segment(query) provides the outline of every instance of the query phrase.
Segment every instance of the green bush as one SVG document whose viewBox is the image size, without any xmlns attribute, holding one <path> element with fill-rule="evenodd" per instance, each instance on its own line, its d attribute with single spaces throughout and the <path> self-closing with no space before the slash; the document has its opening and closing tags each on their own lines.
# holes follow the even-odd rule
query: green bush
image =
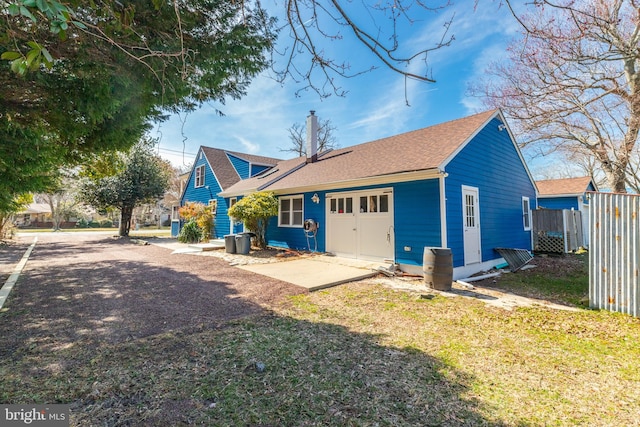
<svg viewBox="0 0 640 427">
<path fill-rule="evenodd" d="M 111 220 L 107 219 L 100 222 L 100 226 L 103 228 L 109 228 L 113 227 L 113 223 Z"/>
<path fill-rule="evenodd" d="M 86 225 L 90 228 L 100 228 L 100 223 L 98 221 L 94 221 L 92 220 Z"/>
<path fill-rule="evenodd" d="M 194 219 L 186 223 L 182 228 L 178 236 L 178 241 L 182 243 L 196 243 L 200 242 L 203 236 L 202 230 Z"/>
<path fill-rule="evenodd" d="M 81 220 L 77 221 L 76 226 L 78 228 L 87 228 L 88 224 L 88 222 L 84 219 L 79 219 Z"/>
<path fill-rule="evenodd" d="M 266 233 L 269 220 L 272 216 L 278 216 L 278 201 L 273 192 L 256 192 L 244 197 L 231 207 L 228 211 L 228 215 L 244 223 L 245 228 L 256 234 L 255 241 L 256 245 L 261 248 L 266 248 Z"/>
</svg>

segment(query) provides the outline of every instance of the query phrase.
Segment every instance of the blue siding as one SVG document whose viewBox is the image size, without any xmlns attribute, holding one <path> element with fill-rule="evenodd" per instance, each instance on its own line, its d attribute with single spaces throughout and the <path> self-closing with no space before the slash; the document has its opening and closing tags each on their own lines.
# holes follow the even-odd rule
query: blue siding
<svg viewBox="0 0 640 427">
<path fill-rule="evenodd" d="M 266 170 L 271 168 L 272 166 L 253 165 L 252 163 L 251 167 L 251 171 L 250 173 L 252 177 Z"/>
<path fill-rule="evenodd" d="M 416 265 L 422 265 L 423 250 L 424 246 L 441 246 L 441 224 L 439 212 L 439 183 L 437 179 L 410 182 L 373 186 L 342 188 L 329 191 L 331 193 L 368 190 L 378 188 L 393 188 L 394 202 L 395 255 L 397 262 Z M 301 250 L 308 250 L 307 240 L 303 228 L 278 227 L 278 220 L 275 216 L 269 223 L 267 234 L 268 243 L 272 246 L 289 248 Z M 320 226 L 317 236 L 319 252 L 324 252 L 326 247 L 326 192 L 317 191 L 304 194 L 304 219 L 311 218 L 319 222 Z M 310 200 L 314 193 L 318 193 L 320 204 L 315 204 Z M 310 243 L 313 249 L 314 243 L 312 239 Z M 411 249 L 405 252 L 405 247 Z"/>
<path fill-rule="evenodd" d="M 278 217 L 272 217 L 269 223 L 267 233 L 267 240 L 269 245 L 277 247 L 289 248 L 299 250 L 309 250 L 305 233 L 303 228 L 291 227 L 278 227 Z M 304 215 L 304 219 L 313 219 L 319 223 L 320 227 L 316 235 L 318 245 L 317 245 L 318 252 L 324 252 L 326 247 L 325 234 L 326 219 L 325 210 L 325 198 L 326 192 L 319 192 L 305 193 L 303 203 Z M 320 199 L 320 203 L 316 204 L 312 202 L 311 197 L 317 193 Z M 310 244 L 312 250 L 315 246 L 313 239 L 310 239 Z M 293 193 L 285 196 L 301 195 L 299 193 Z"/>
<path fill-rule="evenodd" d="M 180 205 L 182 206 L 187 202 L 200 202 L 206 204 L 212 199 L 217 200 L 217 206 L 215 224 L 214 237 L 220 238 L 229 232 L 229 220 L 227 214 L 227 201 L 223 198 L 216 195 L 222 191 L 219 184 L 214 175 L 205 157 L 198 155 L 185 189 Z M 205 165 L 205 186 L 195 188 L 195 169 L 201 165 Z"/>
<path fill-rule="evenodd" d="M 181 225 L 179 221 L 172 221 L 171 224 L 171 237 L 177 237 L 180 231 L 181 227 Z"/>
<path fill-rule="evenodd" d="M 540 208 L 551 209 L 573 209 L 577 210 L 579 209 L 577 197 L 556 197 L 552 198 L 538 198 L 538 205 Z"/>
<path fill-rule="evenodd" d="M 230 222 L 229 218 L 227 214 L 229 205 L 229 199 L 217 197 L 217 206 L 215 222 L 215 237 L 221 238 L 225 235 L 230 234 Z"/>
<path fill-rule="evenodd" d="M 227 153 L 227 156 L 238 174 L 241 179 L 246 179 L 250 177 L 250 163 L 245 160 L 241 159 L 237 157 Z"/>
<path fill-rule="evenodd" d="M 394 184 L 394 206 L 395 250 L 396 262 L 413 265 L 422 265 L 424 248 L 426 246 L 441 247 L 440 193 L 438 179 L 433 179 Z M 405 251 L 405 247 L 411 248 L 410 251 Z"/>
<path fill-rule="evenodd" d="M 501 257 L 493 248 L 500 247 L 531 249 L 531 232 L 523 229 L 522 196 L 530 197 L 531 209 L 535 209 L 536 196 L 534 187 L 507 131 L 499 131 L 498 127 L 502 122 L 496 118 L 480 131 L 446 167 L 448 175 L 445 182 L 447 206 L 447 234 L 448 246 L 452 249 L 454 267 L 464 266 L 462 195 L 462 185 L 477 187 L 479 191 L 479 212 L 482 261 L 487 261 Z"/>
</svg>

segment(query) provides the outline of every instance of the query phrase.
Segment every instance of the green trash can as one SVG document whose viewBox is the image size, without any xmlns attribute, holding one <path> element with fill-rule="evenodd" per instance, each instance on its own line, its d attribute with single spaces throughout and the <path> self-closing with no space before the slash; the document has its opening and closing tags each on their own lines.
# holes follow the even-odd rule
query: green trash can
<svg viewBox="0 0 640 427">
<path fill-rule="evenodd" d="M 236 244 L 235 239 L 236 235 L 232 234 L 228 235 L 224 235 L 225 244 L 225 249 L 226 253 L 228 253 L 232 254 L 236 253 Z"/>
<path fill-rule="evenodd" d="M 245 255 L 249 253 L 251 248 L 251 238 L 250 234 L 246 233 L 242 233 L 235 235 L 235 239 L 236 253 L 241 254 L 245 254 Z"/>
</svg>

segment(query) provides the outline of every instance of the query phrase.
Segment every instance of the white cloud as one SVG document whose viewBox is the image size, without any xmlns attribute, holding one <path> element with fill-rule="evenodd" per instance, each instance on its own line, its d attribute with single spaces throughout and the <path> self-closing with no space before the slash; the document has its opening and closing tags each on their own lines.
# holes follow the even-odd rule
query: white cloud
<svg viewBox="0 0 640 427">
<path fill-rule="evenodd" d="M 243 137 L 238 135 L 239 136 L 236 136 L 243 148 L 244 149 L 240 151 L 250 154 L 259 154 L 260 152 L 260 145 L 252 142 L 247 139 Z"/>
</svg>

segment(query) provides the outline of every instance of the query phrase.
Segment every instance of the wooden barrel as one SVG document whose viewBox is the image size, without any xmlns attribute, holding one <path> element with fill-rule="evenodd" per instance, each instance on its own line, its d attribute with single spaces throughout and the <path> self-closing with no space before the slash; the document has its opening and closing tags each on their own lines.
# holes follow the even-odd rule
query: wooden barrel
<svg viewBox="0 0 640 427">
<path fill-rule="evenodd" d="M 453 269 L 452 254 L 450 248 L 424 247 L 423 265 L 424 279 L 427 286 L 433 289 L 445 291 L 451 290 L 453 278 Z"/>
</svg>

